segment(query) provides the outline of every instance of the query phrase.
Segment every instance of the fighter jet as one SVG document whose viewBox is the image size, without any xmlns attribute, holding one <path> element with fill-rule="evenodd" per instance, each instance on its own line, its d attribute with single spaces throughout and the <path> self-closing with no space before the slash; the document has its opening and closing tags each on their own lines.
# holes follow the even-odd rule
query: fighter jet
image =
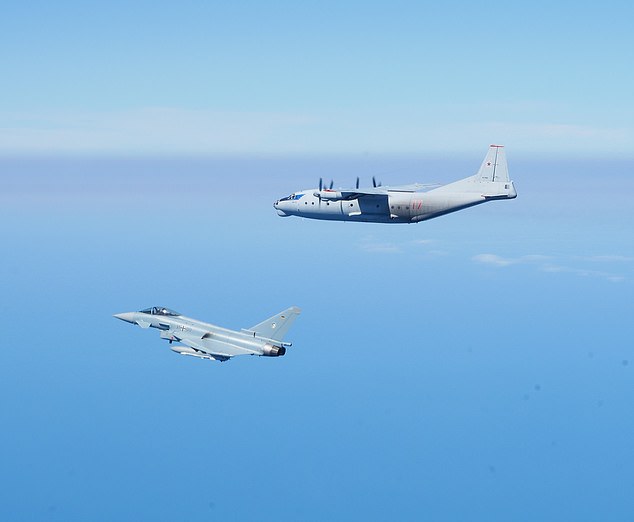
<svg viewBox="0 0 634 522">
<path fill-rule="evenodd" d="M 360 189 L 358 177 L 355 189 L 333 189 L 333 181 L 326 189 L 321 178 L 318 188 L 296 192 L 275 202 L 274 207 L 281 217 L 294 216 L 326 220 L 386 223 L 416 223 L 490 201 L 516 198 L 517 194 L 509 175 L 504 149 L 502 145 L 491 145 L 485 158 L 477 174 L 443 186 L 416 184 L 401 186 L 381 186 L 373 177 L 373 187 Z"/>
<path fill-rule="evenodd" d="M 145 328 L 157 328 L 160 332 L 160 337 L 171 343 L 180 343 L 170 347 L 174 352 L 203 359 L 225 361 L 237 355 L 253 355 L 273 357 L 283 356 L 292 343 L 284 342 L 284 338 L 300 311 L 298 307 L 291 307 L 276 315 L 250 328 L 234 331 L 186 317 L 177 312 L 164 307 L 152 307 L 136 312 L 128 312 L 113 315 L 118 319 Z"/>
</svg>

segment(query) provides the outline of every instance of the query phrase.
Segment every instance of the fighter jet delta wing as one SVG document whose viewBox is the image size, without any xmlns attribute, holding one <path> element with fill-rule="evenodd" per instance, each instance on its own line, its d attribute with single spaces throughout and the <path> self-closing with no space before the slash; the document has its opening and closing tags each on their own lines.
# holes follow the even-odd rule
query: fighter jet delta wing
<svg viewBox="0 0 634 522">
<path fill-rule="evenodd" d="M 247 330 L 237 331 L 227 329 L 187 317 L 164 307 L 152 307 L 141 311 L 115 314 L 117 319 L 146 328 L 154 328 L 160 330 L 160 337 L 170 342 L 172 350 L 181 354 L 206 359 L 224 361 L 238 355 L 254 355 L 272 357 L 283 356 L 292 343 L 284 342 L 284 338 L 300 311 L 298 307 L 291 307 Z"/>
<path fill-rule="evenodd" d="M 224 353 L 219 353 L 219 350 L 212 351 L 209 345 L 205 345 L 192 339 L 180 339 L 179 342 L 185 345 L 184 347 L 179 345 L 171 346 L 171 350 L 182 355 L 188 355 L 204 359 L 217 360 L 223 362 L 228 360 L 235 355 L 241 355 L 245 352 L 239 352 L 234 354 Z M 226 351 L 231 351 L 224 348 L 226 347 L 221 347 L 220 349 Z"/>
</svg>

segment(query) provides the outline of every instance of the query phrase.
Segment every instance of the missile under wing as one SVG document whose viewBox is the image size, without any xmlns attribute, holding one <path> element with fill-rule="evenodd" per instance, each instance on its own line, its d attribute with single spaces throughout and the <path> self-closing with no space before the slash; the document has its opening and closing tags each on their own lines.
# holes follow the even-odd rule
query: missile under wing
<svg viewBox="0 0 634 522">
<path fill-rule="evenodd" d="M 249 328 L 238 331 L 228 329 L 190 318 L 164 307 L 156 306 L 136 312 L 127 312 L 113 315 L 118 319 L 145 328 L 154 328 L 160 331 L 160 337 L 169 342 L 172 350 L 178 353 L 204 359 L 224 361 L 238 355 L 253 355 L 273 357 L 283 356 L 291 343 L 283 341 L 296 317 L 301 313 L 298 307 L 291 307 Z"/>
</svg>

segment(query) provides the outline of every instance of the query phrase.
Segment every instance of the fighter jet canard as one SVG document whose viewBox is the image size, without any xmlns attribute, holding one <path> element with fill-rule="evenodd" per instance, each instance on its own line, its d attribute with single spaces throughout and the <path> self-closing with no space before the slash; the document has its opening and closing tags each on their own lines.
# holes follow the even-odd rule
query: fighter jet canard
<svg viewBox="0 0 634 522">
<path fill-rule="evenodd" d="M 292 343 L 284 342 L 284 338 L 300 311 L 298 307 L 291 307 L 252 327 L 238 331 L 227 329 L 190 318 L 164 307 L 152 307 L 140 311 L 115 314 L 114 317 L 142 328 L 157 328 L 160 332 L 160 337 L 172 343 L 180 343 L 170 347 L 174 352 L 204 359 L 224 361 L 238 355 L 254 355 L 272 357 L 283 356 Z"/>
<path fill-rule="evenodd" d="M 373 187 L 363 189 L 359 189 L 359 177 L 355 189 L 333 189 L 333 182 L 326 189 L 321 180 L 318 188 L 296 192 L 275 202 L 274 207 L 281 217 L 294 216 L 326 220 L 386 223 L 414 223 L 430 219 L 490 201 L 516 198 L 517 194 L 513 184 L 509 177 L 504 147 L 500 145 L 491 145 L 485 158 L 477 174 L 446 185 L 429 185 L 417 184 L 402 186 L 382 186 L 373 179 Z"/>
</svg>

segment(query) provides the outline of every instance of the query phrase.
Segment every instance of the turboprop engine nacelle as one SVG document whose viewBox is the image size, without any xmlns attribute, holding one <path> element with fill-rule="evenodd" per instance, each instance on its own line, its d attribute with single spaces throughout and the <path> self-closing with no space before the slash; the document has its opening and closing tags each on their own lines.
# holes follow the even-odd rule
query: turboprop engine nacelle
<svg viewBox="0 0 634 522">
<path fill-rule="evenodd" d="M 321 191 L 316 191 L 313 195 L 323 200 L 338 200 L 343 199 L 342 193 L 340 191 L 330 190 L 323 190 Z"/>
<path fill-rule="evenodd" d="M 277 346 L 266 344 L 263 349 L 263 356 L 276 357 L 285 355 L 287 349 L 283 346 Z"/>
</svg>

